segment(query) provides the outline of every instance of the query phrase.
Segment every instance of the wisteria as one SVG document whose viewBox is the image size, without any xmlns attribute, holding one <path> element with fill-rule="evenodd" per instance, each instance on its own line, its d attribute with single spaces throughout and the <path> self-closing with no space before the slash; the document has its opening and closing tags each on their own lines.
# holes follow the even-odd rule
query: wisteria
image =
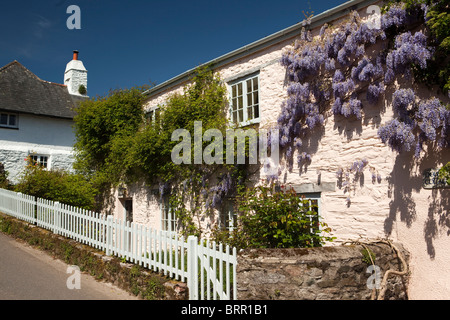
<svg viewBox="0 0 450 320">
<path fill-rule="evenodd" d="M 416 11 L 412 14 L 400 5 L 392 5 L 381 17 L 381 29 L 372 28 L 360 18 L 356 12 L 352 12 L 346 21 L 331 28 L 327 25 L 322 26 L 317 39 L 312 39 L 306 22 L 299 39 L 282 55 L 281 64 L 285 67 L 288 81 L 287 98 L 283 104 L 277 123 L 280 130 L 280 145 L 283 149 L 285 157 L 292 163 L 292 158 L 297 152 L 297 163 L 299 167 L 312 159 L 312 155 L 302 150 L 305 137 L 312 130 L 323 125 L 325 113 L 330 107 L 333 114 L 337 117 L 353 118 L 359 120 L 363 119 L 365 103 L 376 104 L 386 93 L 386 85 L 392 84 L 396 79 L 410 76 L 412 68 L 426 68 L 428 60 L 432 57 L 433 51 L 428 45 L 428 39 L 423 31 L 410 32 L 405 29 L 423 19 Z M 379 126 L 378 135 L 382 141 L 398 152 L 416 150 L 416 155 L 420 154 L 423 142 L 437 140 L 441 147 L 450 147 L 450 136 L 449 111 L 437 100 L 421 101 L 412 89 L 399 88 L 393 93 L 392 105 L 397 117 Z M 381 49 L 376 52 L 368 48 L 379 41 L 383 43 Z M 372 180 L 381 180 L 376 174 Z M 392 48 L 387 44 L 392 39 Z M 427 10 L 426 6 L 418 9 Z M 291 165 L 286 166 L 291 169 Z"/>
<path fill-rule="evenodd" d="M 391 27 L 399 27 L 405 25 L 410 19 L 407 14 L 406 10 L 401 7 L 397 6 L 392 6 L 386 13 L 382 15 L 381 20 L 381 27 L 383 30 L 387 30 Z"/>
<path fill-rule="evenodd" d="M 398 114 L 399 118 L 406 122 L 411 122 L 411 118 L 410 118 L 409 114 L 412 108 L 407 108 L 412 106 L 415 100 L 415 95 L 413 89 L 399 89 L 394 92 L 392 102 L 393 108 Z"/>
<path fill-rule="evenodd" d="M 372 104 L 374 104 L 378 102 L 379 101 L 379 97 L 385 92 L 384 83 L 380 82 L 375 82 L 377 83 L 371 84 L 369 85 L 367 90 L 366 97 L 367 101 Z"/>
<path fill-rule="evenodd" d="M 348 193 L 347 204 L 350 205 L 350 191 L 356 189 L 356 183 L 358 179 L 362 177 L 363 172 L 369 163 L 367 159 L 360 159 L 362 160 L 357 160 L 353 162 L 350 166 L 344 169 L 340 167 L 336 172 L 337 182 L 337 186 L 342 189 L 343 189 L 344 193 Z M 371 168 L 372 174 L 372 179 L 373 183 L 378 177 L 376 175 L 374 176 L 375 172 L 374 168 Z M 379 183 L 381 180 L 381 175 L 379 178 Z"/>
<path fill-rule="evenodd" d="M 398 118 L 392 120 L 381 126 L 377 132 L 383 142 L 387 144 L 394 150 L 399 152 L 412 150 L 414 147 L 415 155 L 418 158 L 423 148 L 423 143 L 427 141 L 437 141 L 439 146 L 442 148 L 450 147 L 449 141 L 450 137 L 449 131 L 450 111 L 445 108 L 437 98 L 416 101 L 416 96 L 413 90 L 409 89 L 399 89 L 394 92 L 392 104 L 394 109 L 398 114 Z"/>
<path fill-rule="evenodd" d="M 204 193 L 206 198 L 205 205 L 206 209 L 215 208 L 221 204 L 224 198 L 234 187 L 232 175 L 229 172 L 224 174 L 219 177 L 219 182 L 215 185 L 208 189 L 208 191 Z"/>
<path fill-rule="evenodd" d="M 387 54 L 386 60 L 387 72 L 385 78 L 385 83 L 391 83 L 394 79 L 393 75 L 396 73 L 403 73 L 409 76 L 411 65 L 416 65 L 423 69 L 427 64 L 427 60 L 431 59 L 432 52 L 427 47 L 427 42 L 426 37 L 420 30 L 413 35 L 409 32 L 402 33 L 395 38 L 395 49 L 391 51 Z"/>
<path fill-rule="evenodd" d="M 440 144 L 444 145 L 450 137 L 446 136 L 447 127 L 449 123 L 450 117 L 450 111 L 443 106 L 438 99 L 434 98 L 429 100 L 423 101 L 418 105 L 418 109 L 416 113 L 419 128 L 423 133 L 426 138 L 433 141 L 437 139 L 437 130 L 442 127 L 442 131 L 440 139 Z"/>
<path fill-rule="evenodd" d="M 396 119 L 392 119 L 385 124 L 386 125 L 379 127 L 378 134 L 383 143 L 387 144 L 394 150 L 400 152 L 405 151 L 409 151 L 415 146 L 416 142 L 415 137 L 412 131 L 414 128 L 407 124 Z"/>
</svg>

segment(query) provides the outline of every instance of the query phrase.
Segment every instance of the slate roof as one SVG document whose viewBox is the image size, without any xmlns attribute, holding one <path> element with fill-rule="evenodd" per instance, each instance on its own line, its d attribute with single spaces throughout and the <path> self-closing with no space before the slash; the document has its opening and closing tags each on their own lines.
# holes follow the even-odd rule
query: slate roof
<svg viewBox="0 0 450 320">
<path fill-rule="evenodd" d="M 42 80 L 17 61 L 14 61 L 0 68 L 0 110 L 19 113 L 23 113 L 61 118 L 72 119 L 75 114 L 74 109 L 76 105 L 86 98 L 70 95 L 65 85 L 50 82 Z"/>
</svg>

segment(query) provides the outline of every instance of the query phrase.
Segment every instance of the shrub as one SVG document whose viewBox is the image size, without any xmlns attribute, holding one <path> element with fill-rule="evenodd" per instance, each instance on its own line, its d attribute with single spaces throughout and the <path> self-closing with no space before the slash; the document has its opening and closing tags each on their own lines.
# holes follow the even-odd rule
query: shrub
<svg viewBox="0 0 450 320">
<path fill-rule="evenodd" d="M 7 180 L 8 174 L 8 173 L 5 169 L 3 164 L 1 162 L 0 164 L 0 188 L 9 189 L 10 187 L 10 183 L 8 179 Z"/>
<path fill-rule="evenodd" d="M 80 85 L 78 91 L 81 95 L 85 95 L 87 92 L 87 90 L 85 86 L 84 85 Z"/>
<path fill-rule="evenodd" d="M 90 182 L 85 179 L 82 175 L 76 174 L 63 170 L 47 170 L 37 163 L 33 163 L 30 159 L 27 159 L 28 163 L 19 182 L 15 187 L 15 191 L 54 201 L 58 201 L 62 203 L 85 209 L 92 210 L 95 204 L 95 196 L 97 191 Z"/>
<path fill-rule="evenodd" d="M 238 216 L 238 226 L 231 232 L 219 232 L 215 234 L 217 238 L 239 248 L 284 248 L 307 247 L 316 247 L 321 246 L 327 241 L 332 241 L 334 238 L 325 235 L 331 231 L 324 222 L 320 222 L 316 210 L 316 206 L 310 204 L 309 200 L 300 196 L 292 189 L 284 191 L 273 191 L 273 186 L 259 186 L 254 188 L 249 188 L 241 192 L 237 202 Z"/>
</svg>

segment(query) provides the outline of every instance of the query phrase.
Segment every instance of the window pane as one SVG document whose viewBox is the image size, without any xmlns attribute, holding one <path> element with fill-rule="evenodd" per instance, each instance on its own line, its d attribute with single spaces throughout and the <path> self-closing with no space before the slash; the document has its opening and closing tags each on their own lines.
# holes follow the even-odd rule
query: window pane
<svg viewBox="0 0 450 320">
<path fill-rule="evenodd" d="M 8 123 L 8 115 L 6 114 L 1 114 L 0 117 L 0 124 L 3 125 L 7 125 Z"/>
<path fill-rule="evenodd" d="M 310 202 L 311 206 L 310 210 L 315 212 L 318 213 L 318 201 L 316 200 L 311 199 Z"/>
<path fill-rule="evenodd" d="M 232 114 L 232 121 L 237 124 L 238 122 L 237 115 L 237 111 L 234 111 Z"/>
<path fill-rule="evenodd" d="M 243 109 L 241 109 L 237 112 L 239 112 L 239 122 L 243 122 L 244 121 L 243 114 Z"/>
<path fill-rule="evenodd" d="M 16 115 L 9 115 L 9 125 L 12 126 L 16 126 Z"/>
<path fill-rule="evenodd" d="M 252 80 L 250 79 L 246 81 L 247 87 L 247 93 L 251 92 L 252 90 Z"/>
<path fill-rule="evenodd" d="M 243 107 L 243 98 L 241 95 L 238 99 L 238 109 L 242 109 Z"/>
<path fill-rule="evenodd" d="M 250 93 L 251 94 L 247 94 L 247 105 L 250 106 L 253 104 L 252 99 L 252 94 Z"/>
<path fill-rule="evenodd" d="M 233 98 L 236 97 L 237 94 L 236 85 L 233 85 L 232 88 L 232 96 Z"/>
<path fill-rule="evenodd" d="M 254 108 L 254 116 L 256 119 L 259 118 L 259 107 L 260 106 L 256 105 L 252 108 Z"/>
<path fill-rule="evenodd" d="M 258 92 L 254 92 L 253 95 L 253 102 L 254 104 L 258 104 L 259 102 L 259 97 Z"/>
<path fill-rule="evenodd" d="M 252 120 L 253 118 L 253 109 L 252 107 L 248 107 L 247 110 L 247 120 Z"/>
<path fill-rule="evenodd" d="M 243 92 L 242 87 L 242 83 L 240 83 L 236 86 L 238 86 L 238 95 L 241 96 L 242 96 Z"/>
<path fill-rule="evenodd" d="M 146 116 L 146 122 L 147 124 L 151 124 L 153 117 L 153 115 L 154 111 L 149 111 L 148 113 L 147 111 L 145 118 Z"/>
<path fill-rule="evenodd" d="M 41 165 L 45 168 L 47 168 L 48 159 L 49 158 L 45 156 L 41 156 L 39 161 Z"/>
<path fill-rule="evenodd" d="M 238 99 L 234 98 L 232 100 L 232 107 L 233 111 L 236 111 L 237 109 L 237 100 Z"/>
<path fill-rule="evenodd" d="M 254 78 L 253 81 L 253 91 L 257 91 L 258 89 L 258 78 Z"/>
</svg>

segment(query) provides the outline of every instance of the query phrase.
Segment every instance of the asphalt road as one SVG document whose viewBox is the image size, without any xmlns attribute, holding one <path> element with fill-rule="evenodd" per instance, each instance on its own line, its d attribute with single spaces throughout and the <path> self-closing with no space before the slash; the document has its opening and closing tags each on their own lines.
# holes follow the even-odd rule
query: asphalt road
<svg viewBox="0 0 450 320">
<path fill-rule="evenodd" d="M 49 255 L 20 242 L 0 232 L 0 300 L 137 300 L 136 297 L 108 283 L 96 281 L 93 277 L 87 274 L 78 272 L 62 261 L 51 257 Z"/>
</svg>

